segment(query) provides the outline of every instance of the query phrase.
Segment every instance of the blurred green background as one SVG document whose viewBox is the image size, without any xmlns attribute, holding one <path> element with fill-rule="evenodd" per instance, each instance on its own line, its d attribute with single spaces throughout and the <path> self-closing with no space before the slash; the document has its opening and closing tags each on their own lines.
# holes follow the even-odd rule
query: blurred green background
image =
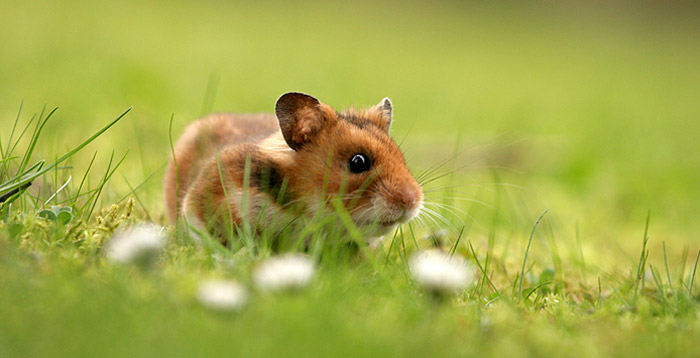
<svg viewBox="0 0 700 358">
<path fill-rule="evenodd" d="M 648 209 L 652 214 L 652 246 L 670 240 L 675 253 L 696 242 L 700 224 L 700 25 L 696 6 L 648 2 L 641 4 L 570 2 L 491 3 L 443 2 L 334 2 L 126 1 L 102 2 L 69 0 L 25 2 L 2 0 L 0 10 L 0 130 L 5 138 L 23 100 L 25 121 L 43 106 L 61 106 L 41 140 L 36 157 L 51 157 L 68 149 L 132 105 L 131 114 L 71 162 L 81 174 L 94 151 L 98 151 L 97 174 L 105 166 L 112 151 L 129 154 L 104 196 L 106 205 L 128 192 L 127 181 L 133 186 L 156 173 L 140 190 L 145 209 L 162 222 L 161 177 L 168 155 L 168 122 L 174 114 L 174 137 L 190 121 L 208 111 L 270 112 L 277 97 L 286 91 L 304 91 L 337 108 L 372 105 L 387 95 L 395 104 L 393 136 L 399 140 L 414 173 L 446 159 L 445 172 L 457 168 L 453 179 L 460 187 L 455 196 L 483 201 L 485 205 L 467 206 L 477 228 L 488 232 L 493 209 L 511 212 L 502 216 L 504 229 L 521 235 L 543 209 L 550 208 L 557 235 L 571 239 L 578 229 L 587 249 L 601 255 L 601 264 L 623 252 L 634 262 Z M 493 194 L 496 185 L 509 188 L 507 198 Z"/>
<path fill-rule="evenodd" d="M 388 95 L 396 107 L 392 131 L 415 174 L 444 162 L 432 175 L 448 175 L 425 186 L 429 199 L 455 207 L 457 217 L 444 210 L 448 223 L 416 228 L 415 240 L 439 226 L 456 229 L 447 236 L 453 243 L 461 226 L 469 226 L 457 252 L 466 256 L 467 239 L 480 259 L 491 254 L 490 276 L 504 295 L 499 301 L 484 284 L 441 306 L 425 298 L 410 280 L 398 247 L 377 249 L 359 264 L 322 263 L 315 285 L 302 294 L 285 297 L 255 296 L 248 308 L 236 315 L 215 315 L 198 307 L 192 293 L 202 278 L 219 275 L 244 281 L 255 260 L 236 265 L 191 246 L 170 243 L 158 272 L 138 272 L 104 262 L 99 249 L 125 205 L 82 227 L 88 232 L 69 243 L 58 229 L 37 219 L 30 204 L 12 212 L 27 228 L 19 239 L 6 233 L 0 245 L 0 354 L 36 356 L 130 356 L 295 355 L 400 356 L 472 355 L 481 356 L 602 356 L 677 356 L 696 352 L 698 301 L 689 278 L 700 232 L 700 12 L 698 5 L 663 2 L 492 2 L 428 1 L 267 2 L 126 0 L 109 2 L 74 0 L 32 1 L 0 0 L 0 136 L 5 144 L 21 103 L 20 124 L 43 108 L 61 107 L 42 133 L 34 158 L 51 160 L 69 150 L 131 106 L 128 116 L 69 161 L 74 169 L 51 174 L 31 187 L 53 191 L 70 176 L 81 179 L 94 153 L 98 154 L 86 188 L 98 186 L 113 150 L 116 158 L 129 154 L 101 194 L 105 209 L 138 186 L 136 220 L 148 218 L 165 225 L 161 179 L 170 152 L 168 131 L 171 115 L 175 139 L 186 124 L 208 111 L 271 112 L 278 96 L 287 91 L 304 91 L 337 108 L 372 105 Z M 650 273 L 637 275 L 645 218 L 651 211 L 649 263 L 665 270 L 670 291 L 654 290 Z M 541 291 L 521 302 L 513 282 L 522 269 L 528 286 L 537 284 Z M 548 207 L 549 211 L 534 237 L 527 268 L 521 265 L 532 223 Z M 670 264 L 662 259 L 664 241 Z"/>
</svg>

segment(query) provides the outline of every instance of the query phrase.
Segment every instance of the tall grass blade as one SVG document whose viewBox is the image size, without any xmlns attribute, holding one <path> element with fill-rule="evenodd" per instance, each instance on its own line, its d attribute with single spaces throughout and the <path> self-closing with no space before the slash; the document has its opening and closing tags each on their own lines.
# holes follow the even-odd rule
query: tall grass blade
<svg viewBox="0 0 700 358">
<path fill-rule="evenodd" d="M 644 283 L 645 269 L 646 263 L 649 253 L 646 247 L 649 239 L 648 236 L 648 230 L 650 219 L 650 211 L 648 211 L 645 227 L 643 239 L 643 244 L 637 269 L 637 274 L 635 284 L 635 290 L 634 295 L 636 299 L 639 289 L 640 282 L 642 286 L 642 291 L 644 288 Z"/>
<path fill-rule="evenodd" d="M 688 288 L 689 286 L 689 293 L 692 297 L 693 293 L 694 279 L 695 279 L 696 271 L 698 266 L 698 262 L 700 259 L 700 250 L 699 250 L 697 255 L 696 258 L 692 273 L 690 278 Z"/>
<path fill-rule="evenodd" d="M 85 182 L 92 167 L 96 158 L 97 152 L 98 151 L 95 151 L 91 160 L 84 174 L 74 198 L 75 202 L 82 195 L 81 192 Z"/>
<path fill-rule="evenodd" d="M 88 220 L 91 217 L 97 204 L 97 202 L 102 192 L 104 187 L 109 180 L 115 172 L 123 162 L 128 154 L 128 149 L 123 157 L 114 165 L 114 169 L 110 170 L 113 161 L 114 153 L 113 151 L 105 174 L 98 187 L 98 189 L 92 200 L 92 204 L 89 212 L 87 216 Z"/>
<path fill-rule="evenodd" d="M 494 291 L 498 296 L 498 297 L 502 297 L 499 291 L 493 283 L 489 276 L 482 265 L 480 263 L 473 247 L 470 241 L 467 241 L 468 246 L 470 249 L 480 271 L 481 271 L 483 279 L 485 279 L 489 284 Z"/>
<path fill-rule="evenodd" d="M 534 235 L 536 229 L 541 220 L 544 216 L 550 209 L 546 209 L 538 218 L 533 227 L 530 234 L 523 261 L 521 269 L 519 278 L 518 291 L 518 299 L 522 298 L 522 289 L 523 283 L 526 264 L 529 252 Z"/>
<path fill-rule="evenodd" d="M 40 135 L 44 128 L 46 124 L 53 115 L 58 109 L 58 107 L 53 108 L 43 120 L 43 122 L 40 114 L 40 116 L 30 142 L 29 146 L 22 159 L 20 163 L 18 171 L 23 171 L 28 163 L 35 149 Z M 42 112 L 43 115 L 43 109 Z"/>
<path fill-rule="evenodd" d="M 675 289 L 674 291 L 672 280 L 668 263 L 666 248 L 665 241 L 661 244 L 663 245 L 663 250 L 665 267 L 667 275 L 667 279 L 669 283 L 669 287 L 673 295 L 675 296 Z"/>
<path fill-rule="evenodd" d="M 72 176 L 69 176 L 65 183 L 59 188 L 45 201 L 44 205 L 48 205 L 48 203 L 58 195 L 62 190 L 66 188 L 69 183 L 71 182 L 72 178 Z"/>
<path fill-rule="evenodd" d="M 465 230 L 465 226 L 462 226 L 458 235 L 457 239 L 454 244 L 451 248 L 449 252 L 450 256 L 454 255 L 458 246 L 463 235 Z"/>
<path fill-rule="evenodd" d="M 170 117 L 169 124 L 168 139 L 169 137 L 169 144 L 175 177 L 175 197 L 176 207 L 179 200 L 180 191 L 179 184 L 179 172 L 176 158 L 174 149 L 174 145 L 172 132 L 172 128 L 174 117 L 174 113 L 172 113 Z"/>
</svg>

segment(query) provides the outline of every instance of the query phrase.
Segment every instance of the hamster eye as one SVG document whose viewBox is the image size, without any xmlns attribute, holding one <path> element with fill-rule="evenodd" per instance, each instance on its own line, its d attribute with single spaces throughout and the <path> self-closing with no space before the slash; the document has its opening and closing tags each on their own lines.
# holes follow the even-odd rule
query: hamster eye
<svg viewBox="0 0 700 358">
<path fill-rule="evenodd" d="M 349 168 L 352 173 L 361 173 L 366 171 L 370 169 L 371 163 L 369 157 L 363 154 L 358 153 L 352 156 L 349 161 Z"/>
</svg>

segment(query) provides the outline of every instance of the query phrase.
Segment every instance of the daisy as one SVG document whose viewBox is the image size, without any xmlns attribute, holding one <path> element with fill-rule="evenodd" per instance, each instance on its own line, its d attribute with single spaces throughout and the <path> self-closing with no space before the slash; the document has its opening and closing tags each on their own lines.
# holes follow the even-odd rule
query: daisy
<svg viewBox="0 0 700 358">
<path fill-rule="evenodd" d="M 164 246 L 166 241 L 166 237 L 161 230 L 152 225 L 137 225 L 120 231 L 111 237 L 105 246 L 105 254 L 107 258 L 115 262 L 124 263 L 132 263 L 144 267 L 152 266 L 157 260 L 161 250 Z"/>
<path fill-rule="evenodd" d="M 315 264 L 309 257 L 298 254 L 288 254 L 280 256 L 269 258 L 258 265 L 253 274 L 253 281 L 259 290 L 267 292 L 289 290 L 299 290 L 307 286 L 313 278 L 315 271 Z"/>
<path fill-rule="evenodd" d="M 214 279 L 202 282 L 197 291 L 197 298 L 200 303 L 207 308 L 219 311 L 233 311 L 241 309 L 248 300 L 249 295 L 245 287 L 232 280 Z"/>
<path fill-rule="evenodd" d="M 473 268 L 466 263 L 460 256 L 452 256 L 438 249 L 432 249 L 415 253 L 411 258 L 409 264 L 410 271 L 414 279 L 424 288 L 433 293 L 440 294 L 449 294 L 466 287 L 471 284 L 474 277 Z"/>
</svg>

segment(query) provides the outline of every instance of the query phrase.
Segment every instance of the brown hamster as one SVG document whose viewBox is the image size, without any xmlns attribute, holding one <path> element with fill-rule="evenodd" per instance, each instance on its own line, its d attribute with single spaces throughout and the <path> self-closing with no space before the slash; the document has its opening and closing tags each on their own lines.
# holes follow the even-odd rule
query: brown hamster
<svg viewBox="0 0 700 358">
<path fill-rule="evenodd" d="M 190 123 L 174 147 L 175 162 L 171 159 L 165 178 L 165 199 L 169 220 L 174 223 L 180 217 L 184 217 L 188 224 L 198 229 L 205 229 L 222 239 L 234 223 L 240 225 L 245 218 L 260 228 L 271 227 L 277 221 L 300 215 L 311 217 L 323 209 L 333 210 L 329 200 L 342 194 L 341 200 L 355 224 L 369 237 L 378 237 L 416 216 L 422 207 L 423 195 L 421 187 L 408 170 L 403 155 L 388 133 L 392 119 L 392 102 L 386 97 L 378 105 L 362 111 L 352 109 L 340 112 L 306 94 L 291 92 L 283 95 L 276 101 L 275 114 L 214 114 Z"/>
</svg>

